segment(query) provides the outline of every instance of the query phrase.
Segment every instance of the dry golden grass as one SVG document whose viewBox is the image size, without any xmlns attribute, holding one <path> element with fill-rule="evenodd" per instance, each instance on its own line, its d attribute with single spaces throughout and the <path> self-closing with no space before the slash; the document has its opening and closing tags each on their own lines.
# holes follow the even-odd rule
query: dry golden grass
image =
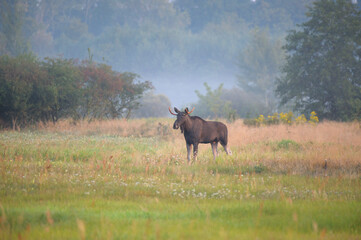
<svg viewBox="0 0 361 240">
<path fill-rule="evenodd" d="M 66 118 L 65 120 L 61 120 L 54 124 L 55 123 L 50 122 L 46 124 L 38 123 L 37 129 L 41 131 L 49 132 L 62 133 L 68 133 L 80 135 L 94 135 L 101 134 L 118 136 L 123 137 L 128 137 L 132 136 L 139 137 L 150 137 L 160 135 L 169 135 L 171 131 L 170 125 L 172 120 L 170 119 L 137 119 L 127 120 L 123 119 L 111 120 L 94 120 L 90 121 L 86 120 L 78 121 L 75 122 Z"/>
<path fill-rule="evenodd" d="M 231 145 L 244 146 L 251 144 L 257 144 L 254 148 L 254 154 L 258 153 L 263 165 L 274 169 L 285 170 L 292 172 L 321 172 L 326 168 L 336 170 L 349 169 L 353 169 L 352 173 L 357 173 L 361 172 L 361 128 L 360 123 L 356 122 L 350 123 L 328 122 L 323 122 L 316 125 L 309 124 L 295 125 L 278 125 L 259 127 L 248 127 L 243 125 L 241 120 L 229 125 Z M 285 140 L 295 141 L 297 149 L 277 149 L 278 144 L 266 144 L 274 142 L 278 143 Z M 273 152 L 273 156 L 268 153 Z"/>
<path fill-rule="evenodd" d="M 332 122 L 323 122 L 316 125 L 309 124 L 291 125 L 291 126 L 282 124 L 260 127 L 248 127 L 243 124 L 242 120 L 239 120 L 234 123 L 228 125 L 230 136 L 230 142 L 234 145 L 241 145 L 263 141 L 279 141 L 285 139 L 289 139 L 301 143 L 307 142 L 324 143 L 331 143 L 347 145 L 361 146 L 361 125 L 357 122 L 348 123 Z"/>
<path fill-rule="evenodd" d="M 227 123 L 229 134 L 229 141 L 231 146 L 241 146 L 262 141 L 279 141 L 285 139 L 293 140 L 299 143 L 311 142 L 318 143 L 330 143 L 357 146 L 361 146 L 361 125 L 357 122 L 348 123 L 332 122 L 323 122 L 316 125 L 309 124 L 291 125 L 291 126 L 283 124 L 259 127 L 248 127 L 243 124 L 243 120 L 237 120 L 235 123 Z M 173 131 L 172 126 L 174 119 L 138 119 L 126 120 L 122 119 L 120 120 L 101 120 L 86 121 L 88 120 L 74 122 L 70 120 L 61 120 L 56 123 L 40 124 L 37 126 L 38 130 L 49 132 L 70 133 L 83 135 L 102 134 L 126 137 L 132 136 L 139 137 L 146 137 L 171 135 L 178 136 L 178 131 Z"/>
<path fill-rule="evenodd" d="M 227 123 L 229 134 L 229 144 L 234 154 L 231 158 L 233 162 L 245 166 L 263 166 L 273 171 L 295 173 L 323 173 L 326 166 L 329 172 L 333 172 L 358 175 L 361 171 L 361 125 L 357 122 L 348 123 L 330 122 L 323 122 L 316 125 L 309 124 L 295 125 L 277 125 L 258 127 L 249 127 L 244 125 L 242 119 L 232 123 Z M 51 133 L 69 133 L 79 135 L 110 135 L 124 137 L 159 137 L 171 143 L 157 148 L 157 155 L 163 155 L 174 154 L 184 157 L 184 164 L 186 153 L 183 135 L 178 131 L 172 129 L 174 119 L 134 119 L 130 120 L 79 121 L 75 124 L 69 120 L 62 120 L 55 124 L 40 125 L 39 130 Z M 209 145 L 200 145 L 199 152 L 200 160 L 211 158 L 211 153 Z M 220 155 L 224 157 L 223 150 Z M 138 155 L 143 153 L 132 153 Z"/>
</svg>

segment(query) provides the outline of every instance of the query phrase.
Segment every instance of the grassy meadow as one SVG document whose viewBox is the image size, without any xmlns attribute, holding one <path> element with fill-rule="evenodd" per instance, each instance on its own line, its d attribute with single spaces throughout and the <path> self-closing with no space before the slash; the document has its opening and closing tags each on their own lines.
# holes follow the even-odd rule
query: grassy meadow
<svg viewBox="0 0 361 240">
<path fill-rule="evenodd" d="M 40 125 L 35 128 L 21 131 L 0 131 L 0 239 L 223 239 L 361 239 L 361 123 L 347 123 L 325 122 L 314 125 L 310 124 L 296 125 L 279 125 L 259 127 L 245 127 L 241 120 L 228 124 L 230 146 L 233 154 L 228 157 L 219 145 L 220 156 L 214 162 L 210 145 L 200 145 L 198 160 L 187 165 L 185 141 L 181 133 L 172 129 L 173 119 L 125 120 L 82 122 L 61 121 L 56 124 Z"/>
</svg>

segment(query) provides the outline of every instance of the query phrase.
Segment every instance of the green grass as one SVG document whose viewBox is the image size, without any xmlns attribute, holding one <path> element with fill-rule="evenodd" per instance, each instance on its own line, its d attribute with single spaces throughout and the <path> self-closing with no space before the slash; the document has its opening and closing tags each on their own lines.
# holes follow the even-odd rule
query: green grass
<svg viewBox="0 0 361 240">
<path fill-rule="evenodd" d="M 289 140 L 252 144 L 232 149 L 234 153 L 231 157 L 221 154 L 214 163 L 209 147 L 201 149 L 198 161 L 189 166 L 185 161 L 185 146 L 175 146 L 175 141 L 158 138 L 128 138 L 100 135 L 79 136 L 66 134 L 54 134 L 34 132 L 2 132 L 0 138 L 0 239 L 200 239 L 361 239 L 361 178 L 358 172 L 348 175 L 346 171 L 335 171 L 331 174 L 326 171 L 298 174 L 282 173 L 279 169 L 262 163 L 262 157 L 275 155 L 299 156 L 303 150 L 302 144 Z"/>
<path fill-rule="evenodd" d="M 339 203 L 318 201 L 295 201 L 292 205 L 274 200 L 267 200 L 263 201 L 253 200 L 238 201 L 234 200 L 193 200 L 181 201 L 142 199 L 131 201 L 123 199 L 113 200 L 107 200 L 102 198 L 93 200 L 87 199 L 75 200 L 69 203 L 49 202 L 44 206 L 34 206 L 35 203 L 28 203 L 20 208 L 13 206 L 11 212 L 7 212 L 7 220 L 12 223 L 13 232 L 26 233 L 28 224 L 32 225 L 29 233 L 46 234 L 52 238 L 59 238 L 71 236 L 77 237 L 78 231 L 76 223 L 76 219 L 82 219 L 87 229 L 87 235 L 91 238 L 97 234 L 111 232 L 114 238 L 119 237 L 133 236 L 142 238 L 145 230 L 148 238 L 159 234 L 167 238 L 184 235 L 189 237 L 202 236 L 209 238 L 219 238 L 223 232 L 227 236 L 236 238 L 238 234 L 252 234 L 267 237 L 267 232 L 277 233 L 280 239 L 285 232 L 294 236 L 317 237 L 319 232 L 326 228 L 331 236 L 348 236 L 357 235 L 359 226 L 359 219 L 354 211 L 358 208 L 358 213 L 360 213 L 357 202 L 351 202 L 343 207 Z M 49 225 L 45 214 L 49 209 L 54 223 Z M 136 225 L 136 233 L 131 229 L 131 225 Z M 60 232 L 62 228 L 66 233 Z"/>
</svg>

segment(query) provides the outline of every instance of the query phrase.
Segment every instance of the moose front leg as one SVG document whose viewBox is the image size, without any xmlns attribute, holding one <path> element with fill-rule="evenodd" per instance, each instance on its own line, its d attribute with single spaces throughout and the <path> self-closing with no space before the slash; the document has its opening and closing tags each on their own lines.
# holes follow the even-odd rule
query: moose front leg
<svg viewBox="0 0 361 240">
<path fill-rule="evenodd" d="M 187 157 L 188 163 L 190 163 L 191 157 L 191 153 L 192 145 L 187 143 L 186 145 L 187 147 Z"/>
<path fill-rule="evenodd" d="M 197 159 L 198 147 L 198 143 L 194 143 L 193 146 L 193 151 L 194 161 L 198 160 Z"/>
<path fill-rule="evenodd" d="M 228 155 L 232 155 L 232 153 L 228 145 L 226 145 L 222 144 L 222 145 L 224 149 L 227 154 Z"/>
</svg>

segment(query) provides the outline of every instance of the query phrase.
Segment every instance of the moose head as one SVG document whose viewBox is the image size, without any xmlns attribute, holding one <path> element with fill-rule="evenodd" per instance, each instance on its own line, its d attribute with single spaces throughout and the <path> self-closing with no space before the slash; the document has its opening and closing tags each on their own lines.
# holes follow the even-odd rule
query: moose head
<svg viewBox="0 0 361 240">
<path fill-rule="evenodd" d="M 169 106 L 169 112 L 173 115 L 177 116 L 177 120 L 175 121 L 173 125 L 173 129 L 179 129 L 177 128 L 181 127 L 181 131 L 183 134 L 183 127 L 182 127 L 185 122 L 189 117 L 188 115 L 194 111 L 194 107 L 190 112 L 187 107 L 186 109 L 185 107 L 185 111 L 183 112 L 178 109 L 179 108 L 174 107 L 174 111 L 178 114 L 173 113 Z"/>
</svg>

